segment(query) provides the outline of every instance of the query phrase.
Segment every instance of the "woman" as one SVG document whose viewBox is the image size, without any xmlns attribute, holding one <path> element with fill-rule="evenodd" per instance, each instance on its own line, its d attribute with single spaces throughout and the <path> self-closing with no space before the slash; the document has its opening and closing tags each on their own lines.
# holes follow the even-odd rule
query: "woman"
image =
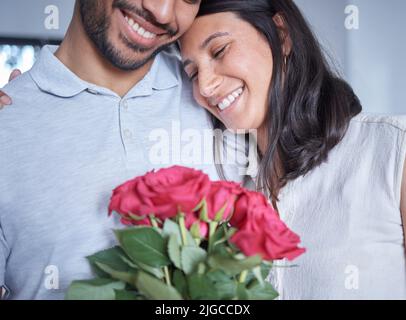
<svg viewBox="0 0 406 320">
<path fill-rule="evenodd" d="M 208 0 L 202 2 L 199 16 L 180 42 L 184 68 L 192 82 L 195 99 L 211 113 L 215 128 L 244 129 L 257 129 L 260 155 L 260 168 L 257 179 L 258 186 L 268 192 L 286 223 L 302 237 L 303 245 L 308 252 L 296 261 L 297 266 L 277 268 L 272 278 L 283 299 L 406 299 L 406 269 L 402 218 L 406 213 L 406 179 L 404 167 L 406 148 L 406 124 L 393 117 L 370 116 L 361 113 L 362 108 L 351 88 L 330 70 L 313 35 L 299 10 L 291 0 Z"/>
</svg>

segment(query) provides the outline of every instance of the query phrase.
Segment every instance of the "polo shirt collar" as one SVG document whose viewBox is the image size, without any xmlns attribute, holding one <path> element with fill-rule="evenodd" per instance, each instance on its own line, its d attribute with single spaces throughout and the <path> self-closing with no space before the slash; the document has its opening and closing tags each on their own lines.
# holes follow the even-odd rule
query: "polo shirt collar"
<svg viewBox="0 0 406 320">
<path fill-rule="evenodd" d="M 61 97 L 72 97 L 80 93 L 88 88 L 89 84 L 79 78 L 62 63 L 54 54 L 58 48 L 57 46 L 44 46 L 41 50 L 39 57 L 30 72 L 33 79 L 41 90 L 48 93 Z"/>
<path fill-rule="evenodd" d="M 87 82 L 81 79 L 70 70 L 54 55 L 58 47 L 46 45 L 42 48 L 38 60 L 30 71 L 31 76 L 41 90 L 57 96 L 66 98 L 75 96 L 86 90 L 97 91 L 97 86 Z M 164 50 L 156 56 L 152 65 L 151 69 L 144 78 L 127 93 L 126 97 L 144 96 L 148 96 L 152 94 L 154 90 L 166 90 L 179 85 L 179 80 L 181 76 L 179 73 L 179 69 L 176 63 L 178 58 L 175 53 L 171 53 L 169 50 Z M 99 88 L 103 92 L 109 89 Z"/>
<path fill-rule="evenodd" d="M 175 54 L 171 53 L 170 48 L 159 53 L 155 58 L 150 70 L 142 80 L 127 93 L 126 97 L 143 96 L 148 96 L 153 94 L 153 91 L 158 91 L 167 90 L 175 87 L 179 85 L 179 79 L 181 79 L 181 75 L 179 69 L 180 60 Z"/>
</svg>

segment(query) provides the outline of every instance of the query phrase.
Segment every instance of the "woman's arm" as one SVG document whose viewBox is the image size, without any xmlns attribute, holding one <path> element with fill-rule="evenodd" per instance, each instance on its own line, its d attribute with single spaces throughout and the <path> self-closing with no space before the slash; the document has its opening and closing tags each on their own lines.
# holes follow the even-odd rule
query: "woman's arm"
<svg viewBox="0 0 406 320">
<path fill-rule="evenodd" d="M 406 248 L 406 162 L 405 160 L 403 175 L 401 193 L 401 210 L 403 225 L 404 234 L 405 242 L 405 250 Z"/>
</svg>

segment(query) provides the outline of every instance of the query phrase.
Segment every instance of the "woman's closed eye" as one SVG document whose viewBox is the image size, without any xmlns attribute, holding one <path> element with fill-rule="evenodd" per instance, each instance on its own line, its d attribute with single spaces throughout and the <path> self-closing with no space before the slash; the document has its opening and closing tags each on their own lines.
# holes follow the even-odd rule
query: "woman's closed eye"
<svg viewBox="0 0 406 320">
<path fill-rule="evenodd" d="M 197 78 L 198 72 L 196 69 L 195 71 L 193 71 L 189 73 L 188 72 L 188 77 L 190 81 L 193 81 Z"/>
<path fill-rule="evenodd" d="M 229 47 L 229 44 L 226 44 L 216 51 L 216 49 L 212 55 L 213 57 L 213 59 L 221 59 L 225 54 Z M 193 72 L 188 73 L 189 80 L 192 81 L 196 79 L 198 75 L 198 71 L 197 70 L 191 71 Z"/>
<path fill-rule="evenodd" d="M 213 56 L 214 59 L 219 59 L 223 57 L 227 50 L 229 46 L 229 44 L 227 44 L 225 45 L 218 50 L 216 51 L 214 51 Z"/>
</svg>

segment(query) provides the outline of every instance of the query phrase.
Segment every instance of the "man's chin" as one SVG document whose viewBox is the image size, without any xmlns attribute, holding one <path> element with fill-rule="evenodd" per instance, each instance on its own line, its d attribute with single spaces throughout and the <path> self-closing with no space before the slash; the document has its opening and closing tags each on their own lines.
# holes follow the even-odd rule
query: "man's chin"
<svg viewBox="0 0 406 320">
<path fill-rule="evenodd" d="M 131 49 L 126 46 L 121 49 L 116 46 L 110 44 L 102 48 L 101 52 L 104 57 L 108 61 L 114 66 L 119 69 L 125 71 L 134 71 L 141 68 L 146 64 L 152 60 L 161 50 L 157 49 L 146 49 L 146 51 L 140 50 L 136 50 L 135 48 L 131 48 Z"/>
<path fill-rule="evenodd" d="M 169 43 L 161 44 L 161 46 L 156 46 L 152 48 L 146 48 L 130 42 L 129 40 L 122 36 L 121 36 L 115 41 L 105 41 L 101 46 L 101 51 L 104 57 L 112 64 L 117 68 L 124 71 L 134 71 L 141 68 L 156 57 L 159 53 L 172 44 L 173 43 Z"/>
<path fill-rule="evenodd" d="M 148 57 L 146 59 L 138 60 L 140 59 L 135 60 L 119 59 L 120 60 L 114 59 L 109 59 L 110 63 L 115 67 L 123 71 L 134 71 L 139 69 L 143 67 L 154 58 Z"/>
</svg>

